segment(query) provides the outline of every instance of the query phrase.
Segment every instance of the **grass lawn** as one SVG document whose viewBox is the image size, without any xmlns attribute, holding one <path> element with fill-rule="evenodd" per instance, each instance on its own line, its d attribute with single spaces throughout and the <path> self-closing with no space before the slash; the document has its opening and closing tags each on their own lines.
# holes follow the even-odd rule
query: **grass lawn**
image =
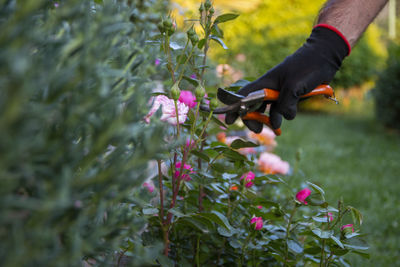
<svg viewBox="0 0 400 267">
<path fill-rule="evenodd" d="M 304 181 L 309 180 L 321 185 L 325 190 L 328 201 L 333 204 L 342 196 L 345 203 L 359 209 L 364 214 L 364 222 L 362 226 L 362 232 L 368 234 L 367 239 L 370 246 L 371 259 L 369 261 L 358 256 L 348 258 L 355 266 L 400 266 L 400 135 L 386 130 L 374 121 L 371 115 L 349 114 L 335 115 L 302 113 L 298 115 L 294 121 L 285 121 L 282 127 L 282 136 L 277 138 L 278 142 L 276 153 L 294 165 L 297 150 L 302 149 L 302 154 L 300 163 L 301 175 L 290 177 L 292 183 L 297 185 Z"/>
</svg>

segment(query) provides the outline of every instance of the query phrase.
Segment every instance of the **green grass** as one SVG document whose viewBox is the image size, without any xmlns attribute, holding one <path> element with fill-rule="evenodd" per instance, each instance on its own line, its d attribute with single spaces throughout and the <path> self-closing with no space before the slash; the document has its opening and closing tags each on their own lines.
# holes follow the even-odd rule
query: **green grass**
<svg viewBox="0 0 400 267">
<path fill-rule="evenodd" d="M 349 257 L 354 266 L 400 266 L 400 135 L 386 130 L 374 121 L 371 116 L 349 115 L 299 114 L 294 121 L 286 121 L 282 127 L 282 136 L 277 138 L 278 142 L 276 153 L 294 165 L 297 151 L 301 148 L 300 175 L 291 176 L 291 183 L 299 185 L 303 181 L 309 180 L 321 185 L 325 190 L 328 201 L 333 204 L 342 196 L 345 203 L 359 209 L 364 214 L 364 222 L 362 226 L 362 232 L 368 234 L 367 240 L 371 247 L 370 251 L 371 257 L 370 261 L 357 257 Z"/>
</svg>

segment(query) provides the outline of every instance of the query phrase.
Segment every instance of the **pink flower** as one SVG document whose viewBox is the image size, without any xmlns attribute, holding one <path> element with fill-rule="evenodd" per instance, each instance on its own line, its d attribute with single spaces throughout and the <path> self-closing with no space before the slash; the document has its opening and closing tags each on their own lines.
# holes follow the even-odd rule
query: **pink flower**
<svg viewBox="0 0 400 267">
<path fill-rule="evenodd" d="M 259 206 L 256 207 L 261 210 L 263 208 L 260 204 Z"/>
<path fill-rule="evenodd" d="M 326 218 L 329 218 L 329 221 L 332 222 L 334 220 L 333 215 L 331 212 L 328 212 L 328 215 L 323 216 Z"/>
<path fill-rule="evenodd" d="M 183 171 L 185 172 L 187 172 L 182 174 L 181 178 L 186 181 L 190 181 L 191 180 L 191 176 L 190 178 L 189 174 L 195 173 L 190 165 L 185 163 L 183 166 Z M 182 164 L 181 162 L 177 162 L 175 166 L 176 170 L 175 171 L 175 176 L 177 179 L 180 175 L 180 171 Z"/>
<path fill-rule="evenodd" d="M 311 190 L 307 188 L 305 188 L 301 190 L 296 194 L 296 199 L 300 202 L 306 205 L 309 204 L 305 201 L 307 197 L 311 194 Z"/>
<path fill-rule="evenodd" d="M 161 62 L 160 59 L 156 58 L 154 64 L 156 66 L 160 65 Z"/>
<path fill-rule="evenodd" d="M 250 220 L 250 224 L 254 224 L 255 230 L 259 230 L 262 229 L 263 225 L 263 222 L 262 217 L 254 217 Z"/>
<path fill-rule="evenodd" d="M 354 229 L 353 224 L 348 224 L 341 226 L 340 230 L 345 232 L 349 231 L 351 228 L 351 232 L 354 232 Z M 349 229 L 349 230 L 345 230 L 348 229 Z"/>
<path fill-rule="evenodd" d="M 250 188 L 254 183 L 253 181 L 255 178 L 255 174 L 253 172 L 249 171 L 249 172 L 243 175 L 240 179 L 241 180 L 245 179 L 245 186 L 246 188 Z"/>
<path fill-rule="evenodd" d="M 158 110 L 161 105 L 162 107 L 162 115 L 160 119 L 161 121 L 165 121 L 172 125 L 177 125 L 176 112 L 175 108 L 175 104 L 173 100 L 164 95 L 159 95 L 154 98 L 154 100 L 153 105 L 150 110 L 148 114 L 146 115 L 144 119 L 146 123 L 150 123 L 150 117 Z M 185 104 L 178 101 L 177 103 L 179 124 L 183 124 L 186 120 L 189 109 Z"/>
<path fill-rule="evenodd" d="M 196 106 L 197 104 L 195 95 L 190 91 L 186 90 L 181 90 L 180 97 L 179 96 L 179 101 L 185 104 L 190 108 L 192 108 Z"/>
<path fill-rule="evenodd" d="M 277 143 L 275 139 L 276 137 L 275 133 L 268 127 L 264 127 L 261 133 L 257 134 L 253 132 L 250 131 L 249 130 L 247 135 L 249 138 L 259 142 L 260 144 L 265 145 L 271 148 L 272 150 L 277 144 Z"/>
<path fill-rule="evenodd" d="M 57 2 L 55 2 L 54 5 L 55 8 L 58 8 L 59 7 L 59 3 Z"/>
<path fill-rule="evenodd" d="M 247 147 L 243 148 L 241 148 L 237 151 L 241 154 L 244 155 L 252 154 L 256 154 L 257 152 L 255 148 L 253 147 Z"/>
<path fill-rule="evenodd" d="M 197 78 L 196 74 L 192 74 L 191 76 L 190 74 L 190 78 L 194 79 L 198 79 Z"/>
<path fill-rule="evenodd" d="M 264 152 L 262 153 L 261 153 L 259 158 L 258 163 L 260 171 L 266 174 L 281 174 L 285 175 L 289 173 L 290 167 L 288 162 L 284 161 L 278 156 L 274 154 L 268 152 Z"/>
<path fill-rule="evenodd" d="M 190 139 L 189 137 L 186 141 L 186 148 L 190 150 L 195 148 L 196 142 L 194 140 L 190 140 Z"/>
<path fill-rule="evenodd" d="M 153 193 L 154 191 L 154 187 L 151 183 L 145 182 L 142 186 L 147 189 L 150 193 Z"/>
</svg>

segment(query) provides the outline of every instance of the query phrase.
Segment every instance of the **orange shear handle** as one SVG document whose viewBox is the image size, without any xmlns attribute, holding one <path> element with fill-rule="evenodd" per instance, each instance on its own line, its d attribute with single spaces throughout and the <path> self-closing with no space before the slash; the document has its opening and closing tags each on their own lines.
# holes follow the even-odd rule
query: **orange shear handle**
<svg viewBox="0 0 400 267">
<path fill-rule="evenodd" d="M 280 128 L 276 129 L 273 128 L 270 122 L 270 118 L 266 115 L 259 112 L 250 112 L 243 116 L 242 119 L 247 120 L 255 120 L 260 122 L 266 125 L 273 130 L 276 135 L 279 136 L 281 135 L 281 130 Z M 302 99 L 314 96 L 323 95 L 328 98 L 334 98 L 334 92 L 331 86 L 327 85 L 320 85 L 310 92 L 299 97 Z M 264 100 L 269 101 L 277 101 L 280 91 L 265 88 L 264 91 Z"/>
</svg>

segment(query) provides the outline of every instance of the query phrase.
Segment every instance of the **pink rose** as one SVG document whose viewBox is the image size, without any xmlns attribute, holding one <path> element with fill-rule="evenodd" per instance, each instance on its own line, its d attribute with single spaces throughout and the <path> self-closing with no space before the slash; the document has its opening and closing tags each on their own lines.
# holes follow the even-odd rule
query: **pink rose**
<svg viewBox="0 0 400 267">
<path fill-rule="evenodd" d="M 162 115 L 160 119 L 161 121 L 165 121 L 172 125 L 177 125 L 176 112 L 175 108 L 175 104 L 173 100 L 164 95 L 159 95 L 155 97 L 154 96 L 154 100 L 153 105 L 150 110 L 148 114 L 146 115 L 144 119 L 146 123 L 150 123 L 150 117 L 158 110 L 161 105 L 162 107 Z M 189 110 L 189 107 L 179 101 L 177 103 L 179 124 L 183 124 L 187 118 L 187 114 Z"/>
<path fill-rule="evenodd" d="M 192 108 L 196 106 L 197 104 L 195 95 L 190 91 L 185 90 L 181 90 L 180 97 L 179 96 L 179 101 L 185 104 L 190 108 Z"/>
<path fill-rule="evenodd" d="M 263 152 L 262 154 L 261 152 L 258 162 L 258 164 L 260 171 L 266 174 L 281 174 L 285 175 L 289 173 L 290 167 L 289 163 L 285 161 L 284 161 L 278 156 L 274 154 L 267 152 Z"/>
<path fill-rule="evenodd" d="M 145 182 L 142 186 L 147 189 L 150 193 L 153 193 L 154 191 L 154 187 L 151 183 Z"/>
<path fill-rule="evenodd" d="M 305 201 L 307 197 L 311 194 L 311 190 L 307 188 L 305 188 L 301 190 L 296 194 L 296 199 L 300 202 L 306 205 L 309 204 Z"/>
<path fill-rule="evenodd" d="M 186 143 L 186 148 L 190 150 L 195 148 L 196 142 L 194 140 L 190 140 L 190 138 L 187 138 Z"/>
<path fill-rule="evenodd" d="M 347 224 L 342 226 L 341 226 L 340 230 L 344 232 L 345 233 L 349 233 L 351 232 L 349 231 L 354 232 L 354 229 L 353 224 Z"/>
<path fill-rule="evenodd" d="M 190 181 L 191 180 L 191 176 L 190 178 L 189 174 L 195 173 L 190 165 L 185 163 L 183 166 L 183 171 L 185 172 L 186 170 L 186 173 L 183 173 L 181 177 L 182 179 L 186 181 Z M 175 166 L 176 170 L 175 172 L 175 176 L 177 179 L 180 175 L 180 171 L 182 163 L 181 162 L 177 162 Z"/>
<path fill-rule="evenodd" d="M 254 226 L 255 230 L 259 230 L 263 228 L 263 222 L 262 217 L 254 217 L 250 220 L 250 224 L 254 224 Z"/>
<path fill-rule="evenodd" d="M 249 171 L 249 172 L 243 175 L 240 179 L 241 180 L 245 179 L 245 186 L 246 188 L 250 188 L 254 183 L 253 181 L 255 178 L 255 174 L 253 172 Z"/>
<path fill-rule="evenodd" d="M 259 206 L 256 207 L 261 210 L 263 208 L 260 204 Z"/>
</svg>

